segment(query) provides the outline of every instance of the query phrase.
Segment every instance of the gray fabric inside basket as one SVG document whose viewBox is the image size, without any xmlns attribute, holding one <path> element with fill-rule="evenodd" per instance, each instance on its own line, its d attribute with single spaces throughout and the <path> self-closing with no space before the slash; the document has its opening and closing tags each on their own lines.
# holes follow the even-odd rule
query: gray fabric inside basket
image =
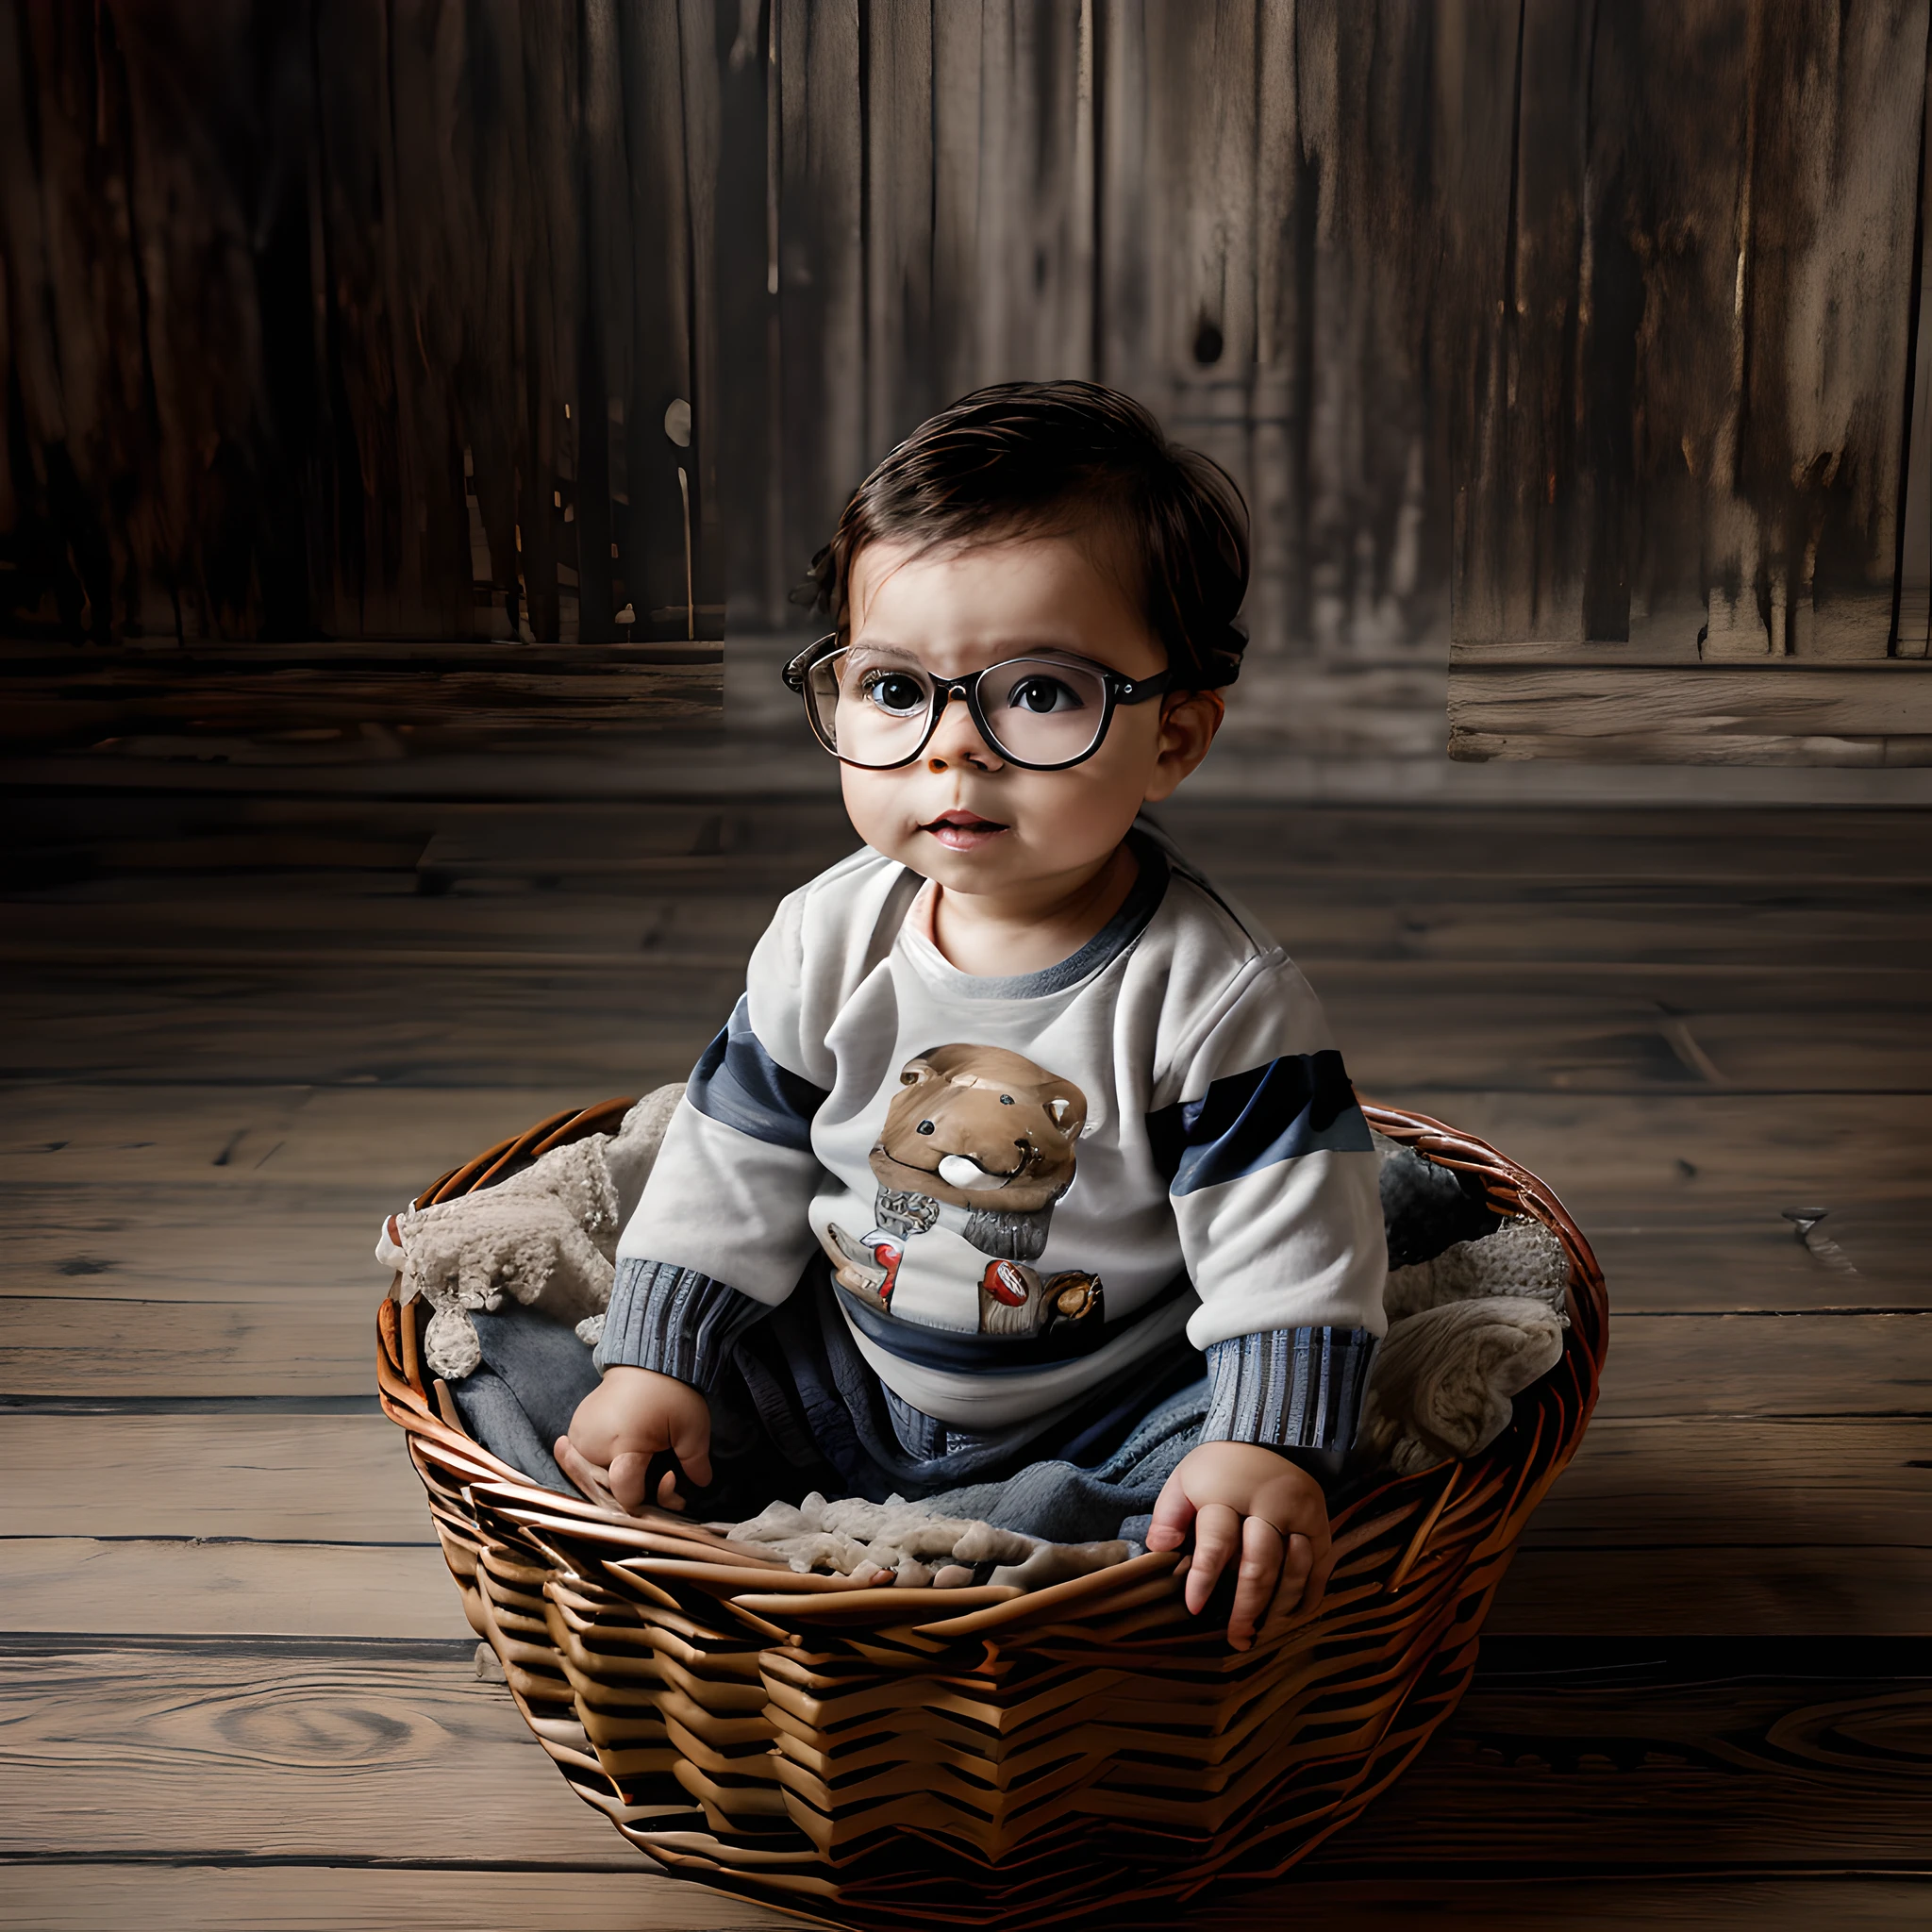
<svg viewBox="0 0 1932 1932">
<path fill-rule="evenodd" d="M 551 1445 L 567 1431 L 575 1407 L 599 1382 L 590 1350 L 569 1327 L 511 1303 L 500 1313 L 475 1311 L 472 1316 L 485 1365 L 450 1387 L 468 1431 L 497 1455 L 541 1486 L 576 1493 L 553 1457 Z"/>
</svg>

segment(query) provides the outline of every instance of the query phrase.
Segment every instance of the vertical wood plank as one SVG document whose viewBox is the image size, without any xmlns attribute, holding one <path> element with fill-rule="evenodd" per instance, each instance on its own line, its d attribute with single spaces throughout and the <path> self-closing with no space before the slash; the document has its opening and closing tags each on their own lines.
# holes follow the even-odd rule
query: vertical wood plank
<svg viewBox="0 0 1932 1932">
<path fill-rule="evenodd" d="M 1923 658 L 1932 653 L 1932 61 L 1928 61 L 1926 99 L 1921 132 L 1921 178 L 1918 218 L 1918 293 L 1912 391 L 1907 437 L 1906 472 L 1894 651 L 1901 658 Z"/>
<path fill-rule="evenodd" d="M 1091 152 L 1093 136 L 1091 56 L 1092 8 L 1075 0 L 1053 8 L 1005 1 L 988 7 L 987 67 L 982 76 L 982 210 L 997 209 L 996 219 L 982 222 L 982 275 L 996 303 L 981 380 L 1047 379 L 1086 375 L 1091 365 L 1093 220 Z"/>
<path fill-rule="evenodd" d="M 734 375 L 719 387 L 716 447 L 717 500 L 724 521 L 725 637 L 764 636 L 784 627 L 790 584 L 782 564 L 782 375 L 773 272 L 779 163 L 775 46 L 782 25 L 779 9 L 765 0 L 724 0 L 720 30 L 730 29 L 721 71 L 715 231 L 719 365 Z"/>
<path fill-rule="evenodd" d="M 829 536 L 841 508 L 868 468 L 864 370 L 865 329 L 859 30 L 858 0 L 774 0 L 782 8 L 780 286 L 786 478 L 786 548 L 799 575 Z"/>
<path fill-rule="evenodd" d="M 525 619 L 521 581 L 519 479 L 524 470 L 526 424 L 521 401 L 525 381 L 523 252 L 527 246 L 529 226 L 525 182 L 529 149 L 524 85 L 522 29 L 517 0 L 487 0 L 468 12 L 463 71 L 452 83 L 459 92 L 449 108 L 449 137 L 457 175 L 450 199 L 467 214 L 467 242 L 447 262 L 449 279 L 439 293 L 452 337 L 462 344 L 454 370 L 454 401 L 488 564 L 479 573 L 473 559 L 470 627 L 487 637 L 514 635 Z"/>
<path fill-rule="evenodd" d="M 864 195 L 866 304 L 865 368 L 868 456 L 875 459 L 939 405 L 933 327 L 934 61 L 932 0 L 889 0 L 863 8 Z"/>
<path fill-rule="evenodd" d="M 574 527 L 564 522 L 564 509 L 574 508 L 576 480 L 575 447 L 581 411 L 575 408 L 582 262 L 577 167 L 580 117 L 579 45 L 575 10 L 538 5 L 524 7 L 521 17 L 529 172 L 524 289 L 525 441 L 520 462 L 523 575 L 531 631 L 539 641 L 575 640 L 579 595 Z"/>
<path fill-rule="evenodd" d="M 690 263 L 691 302 L 688 327 L 691 366 L 691 442 L 681 452 L 680 515 L 690 519 L 687 635 L 714 638 L 721 634 L 724 608 L 724 521 L 718 488 L 717 460 L 720 382 L 716 238 L 720 117 L 720 39 L 729 42 L 732 8 L 710 0 L 679 0 L 680 86 L 686 153 L 684 222 Z"/>
<path fill-rule="evenodd" d="M 986 0 L 943 0 L 932 10 L 932 153 L 931 328 L 936 393 L 949 401 L 980 384 L 991 360 L 982 339 L 992 310 L 980 283 L 981 169 L 985 116 L 996 107 L 986 95 L 985 37 L 990 30 Z"/>
<path fill-rule="evenodd" d="M 1512 243 L 1503 292 L 1505 378 L 1508 398 L 1503 458 L 1507 479 L 1506 539 L 1512 563 L 1504 595 L 1504 625 L 1512 634 L 1575 640 L 1583 637 L 1583 585 L 1589 488 L 1583 449 L 1587 305 L 1584 214 L 1592 9 L 1561 0 L 1528 0 L 1524 8 L 1516 89 Z"/>
<path fill-rule="evenodd" d="M 89 603 L 85 626 L 99 642 L 115 636 L 182 633 L 175 585 L 186 562 L 197 583 L 198 628 L 246 631 L 260 616 L 255 546 L 267 507 L 248 483 L 263 455 L 255 291 L 239 257 L 242 213 L 204 158 L 158 153 L 180 111 L 147 85 L 139 24 L 101 10 L 93 18 L 36 9 L 32 27 L 44 59 L 59 61 L 60 83 L 41 95 L 43 185 L 59 198 L 46 202 L 47 259 L 59 335 L 67 439 L 46 479 L 71 505 L 71 554 Z M 175 185 L 213 191 L 204 227 L 156 222 L 154 164 Z M 224 108 L 233 108 L 234 62 L 217 46 L 195 48 L 192 25 L 175 58 L 208 54 L 204 84 Z M 193 568 L 187 543 L 206 535 L 212 519 L 225 537 L 209 572 Z M 202 326 L 195 341 L 174 342 L 185 292 Z M 199 393 L 216 368 L 227 378 L 219 400 Z M 177 505 L 171 516 L 160 498 L 164 461 Z M 165 341 L 152 328 L 151 304 L 160 304 Z M 200 460 L 183 462 L 185 430 Z"/>
<path fill-rule="evenodd" d="M 377 0 L 344 0 L 314 38 L 322 166 L 322 208 L 331 361 L 350 458 L 344 466 L 338 534 L 341 561 L 341 605 L 360 636 L 402 636 L 406 622 L 400 596 L 403 483 L 388 282 L 382 271 L 385 208 L 378 150 L 390 138 L 387 10 Z M 364 105 L 372 97 L 378 110 L 372 116 Z"/>
<path fill-rule="evenodd" d="M 79 489 L 69 441 L 71 419 L 76 438 L 84 436 L 93 403 L 82 393 L 69 411 L 66 388 L 94 371 L 99 326 L 94 315 L 74 316 L 72 276 L 60 265 L 74 240 L 65 226 L 80 183 L 68 184 L 83 148 L 75 122 L 82 92 L 66 71 L 80 51 L 60 29 L 70 24 L 16 3 L 0 14 L 0 194 L 14 351 L 11 373 L 21 391 L 21 428 L 35 457 L 20 509 L 30 522 L 18 535 L 19 561 L 32 573 L 34 603 L 52 602 L 61 620 L 77 632 L 84 605 L 92 635 L 104 634 L 111 606 L 106 542 L 95 509 Z M 96 534 L 71 557 L 63 526 L 71 522 Z"/>
<path fill-rule="evenodd" d="M 1435 630 L 1441 582 L 1426 575 L 1420 526 L 1426 487 L 1426 377 L 1436 240 L 1430 147 L 1421 134 L 1430 115 L 1436 13 L 1394 3 L 1350 8 L 1305 4 L 1298 16 L 1301 119 L 1313 206 L 1307 356 L 1311 365 L 1305 548 L 1310 645 L 1326 658 L 1366 661 L 1408 656 Z"/>
<path fill-rule="evenodd" d="M 1740 485 L 1759 525 L 1767 579 L 1809 577 L 1790 654 L 1836 658 L 1885 657 L 1890 629 L 1910 334 L 1912 250 L 1919 189 L 1929 8 L 1921 0 L 1845 9 L 1821 2 L 1817 7 L 1767 8 L 1754 90 L 1758 102 L 1746 303 L 1748 432 L 1741 447 Z"/>
<path fill-rule="evenodd" d="M 475 604 L 462 458 L 465 442 L 456 410 L 455 373 L 465 358 L 468 319 L 451 298 L 478 252 L 474 199 L 456 161 L 463 75 L 472 65 L 469 21 L 456 9 L 425 9 L 405 5 L 393 8 L 390 23 L 391 84 L 397 107 L 382 188 L 387 211 L 384 257 L 397 386 L 402 510 L 401 622 L 412 635 L 466 636 Z"/>
<path fill-rule="evenodd" d="M 1506 511 L 1508 486 L 1503 455 L 1510 408 L 1506 339 L 1511 328 L 1507 298 L 1513 234 L 1517 96 L 1524 20 L 1521 0 L 1446 0 L 1442 17 L 1434 106 L 1442 201 L 1442 264 L 1434 342 L 1436 391 L 1448 440 L 1451 474 L 1452 626 L 1456 639 L 1501 637 L 1505 632 L 1504 597 L 1509 571 Z"/>
<path fill-rule="evenodd" d="M 581 109 L 583 135 L 581 175 L 584 297 L 578 329 L 578 380 L 574 405 L 577 477 L 575 506 L 579 583 L 579 636 L 583 642 L 605 642 L 616 636 L 615 509 L 612 498 L 612 400 L 616 400 L 618 435 L 630 385 L 634 327 L 632 298 L 633 246 L 629 216 L 629 175 L 622 103 L 623 65 L 616 0 L 582 0 Z"/>
<path fill-rule="evenodd" d="M 1256 10 L 1250 0 L 1216 0 L 1212 8 L 1158 0 L 1149 13 L 1150 75 L 1156 81 L 1154 122 L 1165 158 L 1166 205 L 1161 224 L 1166 272 L 1159 275 L 1156 331 L 1164 367 L 1165 416 L 1171 434 L 1221 462 L 1250 499 L 1254 491 L 1249 429 L 1255 354 L 1256 107 Z"/>
<path fill-rule="evenodd" d="M 1140 394 L 1147 378 L 1150 338 L 1156 322 L 1151 310 L 1151 268 L 1156 256 L 1158 159 L 1152 152 L 1147 0 L 1100 0 L 1098 76 L 1099 218 L 1098 316 L 1094 332 L 1097 379 Z"/>
<path fill-rule="evenodd" d="M 631 233 L 638 265 L 633 285 L 632 390 L 624 406 L 630 538 L 625 543 L 625 587 L 642 636 L 682 637 L 687 627 L 685 555 L 686 500 L 676 475 L 690 450 L 670 439 L 666 415 L 678 401 L 694 409 L 695 361 L 691 334 L 695 297 L 690 231 L 682 37 L 676 0 L 627 0 L 620 18 L 625 71 L 624 93 Z"/>
<path fill-rule="evenodd" d="M 1502 259 L 1463 248 L 1457 272 L 1487 276 L 1494 321 L 1465 315 L 1474 363 L 1493 391 L 1459 448 L 1457 641 L 1518 641 L 1555 652 L 1607 641 L 1676 661 L 1884 656 L 1890 635 L 1909 321 L 1911 232 L 1918 183 L 1927 8 L 1918 0 L 1845 10 L 1825 0 L 1773 7 L 1724 0 L 1581 8 L 1532 0 L 1522 8 L 1512 175 Z M 1481 222 L 1494 227 L 1494 193 L 1484 192 Z M 1444 24 L 1467 42 L 1473 14 Z"/>
<path fill-rule="evenodd" d="M 1248 488 L 1251 520 L 1251 583 L 1245 608 L 1254 662 L 1283 653 L 1306 622 L 1303 556 L 1309 358 L 1303 354 L 1308 296 L 1304 271 L 1313 239 L 1304 176 L 1298 94 L 1297 5 L 1262 5 L 1257 10 L 1254 232 L 1255 336 Z"/>
</svg>

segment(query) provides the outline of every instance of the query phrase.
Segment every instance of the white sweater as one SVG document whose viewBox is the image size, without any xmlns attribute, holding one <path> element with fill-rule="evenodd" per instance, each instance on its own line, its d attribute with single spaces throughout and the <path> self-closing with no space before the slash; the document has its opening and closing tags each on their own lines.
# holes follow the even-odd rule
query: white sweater
<svg viewBox="0 0 1932 1932">
<path fill-rule="evenodd" d="M 739 1332 L 791 1293 L 815 1249 L 828 1256 L 855 1344 L 890 1390 L 924 1415 L 969 1429 L 991 1430 L 1061 1407 L 1157 1352 L 1190 1344 L 1211 1355 L 1219 1398 L 1207 1435 L 1345 1449 L 1381 1313 L 1386 1250 L 1371 1140 L 1312 991 L 1274 941 L 1152 832 L 1136 828 L 1141 878 L 1116 919 L 1072 958 L 1043 972 L 993 980 L 959 973 L 931 940 L 932 886 L 893 861 L 863 849 L 788 897 L 752 956 L 744 998 L 697 1067 L 619 1248 L 618 1281 L 598 1360 L 657 1367 L 708 1387 Z"/>
</svg>

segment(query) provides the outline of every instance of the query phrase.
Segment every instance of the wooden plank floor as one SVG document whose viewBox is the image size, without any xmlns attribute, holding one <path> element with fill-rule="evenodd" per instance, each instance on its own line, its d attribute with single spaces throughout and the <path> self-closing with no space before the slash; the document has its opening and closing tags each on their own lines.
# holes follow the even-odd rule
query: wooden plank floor
<svg viewBox="0 0 1932 1932">
<path fill-rule="evenodd" d="M 734 1002 L 744 958 L 777 894 L 850 846 L 831 802 L 445 798 L 375 775 L 364 788 L 72 785 L 5 796 L 8 893 L 0 947 L 0 1192 L 7 1236 L 0 1296 L 0 1927 L 741 1927 L 784 1922 L 654 1874 L 558 1777 L 474 1654 L 399 1441 L 371 1394 L 375 1222 L 430 1175 L 549 1110 L 678 1078 Z M 1166 1924 L 1394 1927 L 1442 1915 L 1495 1925 L 1917 1926 L 1932 1920 L 1932 1186 L 1923 1122 L 1932 1090 L 1932 859 L 1924 814 L 1863 809 L 1331 809 L 1215 801 L 1171 810 L 1175 835 L 1278 932 L 1315 981 L 1360 1087 L 1485 1133 L 1552 1181 L 1596 1244 L 1611 1283 L 1614 1331 L 1602 1407 L 1578 1460 L 1537 1518 L 1495 1611 L 1477 1690 L 1402 1785 L 1291 1881 L 1160 1914 Z M 1827 1209 L 1807 1245 L 1785 1215 Z"/>
</svg>

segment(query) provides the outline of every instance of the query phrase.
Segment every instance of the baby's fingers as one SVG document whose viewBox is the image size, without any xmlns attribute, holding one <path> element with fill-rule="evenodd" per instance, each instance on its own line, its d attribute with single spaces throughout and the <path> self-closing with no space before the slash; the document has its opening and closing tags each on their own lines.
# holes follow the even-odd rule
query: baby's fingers
<svg viewBox="0 0 1932 1932">
<path fill-rule="evenodd" d="M 1241 1553 L 1235 1597 L 1228 1628 L 1229 1641 L 1235 1648 L 1244 1650 L 1252 1645 L 1257 1624 L 1267 1607 L 1282 1572 L 1284 1559 L 1283 1540 L 1279 1531 L 1263 1518 L 1249 1515 L 1241 1524 Z M 1296 1538 L 1292 1540 L 1307 1548 L 1307 1539 Z"/>
<path fill-rule="evenodd" d="M 1146 1543 L 1150 1553 L 1179 1549 L 1194 1519 L 1194 1505 L 1187 1493 L 1177 1471 L 1167 1479 L 1154 1506 Z"/>
<path fill-rule="evenodd" d="M 1232 1508 L 1223 1504 L 1209 1504 L 1201 1508 L 1195 1520 L 1195 1550 L 1185 1586 L 1185 1604 L 1191 1614 L 1200 1614 L 1223 1568 L 1241 1547 L 1241 1517 Z"/>
<path fill-rule="evenodd" d="M 691 1484 L 701 1489 L 710 1485 L 713 1474 L 708 1456 L 710 1434 L 708 1411 L 693 1417 L 681 1417 L 674 1424 L 670 1445 Z"/>
<path fill-rule="evenodd" d="M 619 1506 L 627 1514 L 640 1515 L 649 1499 L 646 1492 L 650 1457 L 638 1451 L 627 1450 L 612 1457 L 608 1476 L 609 1488 Z"/>
<path fill-rule="evenodd" d="M 1300 1599 L 1300 1607 L 1311 1614 L 1319 1606 L 1324 1594 L 1328 1580 L 1336 1562 L 1336 1553 L 1331 1543 L 1324 1539 L 1318 1548 L 1311 1547 L 1308 1572 Z"/>
<path fill-rule="evenodd" d="M 590 1500 L 607 1507 L 611 1507 L 615 1499 L 606 1480 L 608 1473 L 590 1461 L 566 1436 L 558 1436 L 552 1451 L 561 1470 Z"/>
<path fill-rule="evenodd" d="M 1310 1615 L 1319 1607 L 1335 1557 L 1325 1544 L 1319 1549 L 1308 1538 L 1296 1532 L 1287 1539 L 1281 1574 L 1264 1621 L 1264 1627 L 1272 1630 L 1294 1617 Z"/>
</svg>

